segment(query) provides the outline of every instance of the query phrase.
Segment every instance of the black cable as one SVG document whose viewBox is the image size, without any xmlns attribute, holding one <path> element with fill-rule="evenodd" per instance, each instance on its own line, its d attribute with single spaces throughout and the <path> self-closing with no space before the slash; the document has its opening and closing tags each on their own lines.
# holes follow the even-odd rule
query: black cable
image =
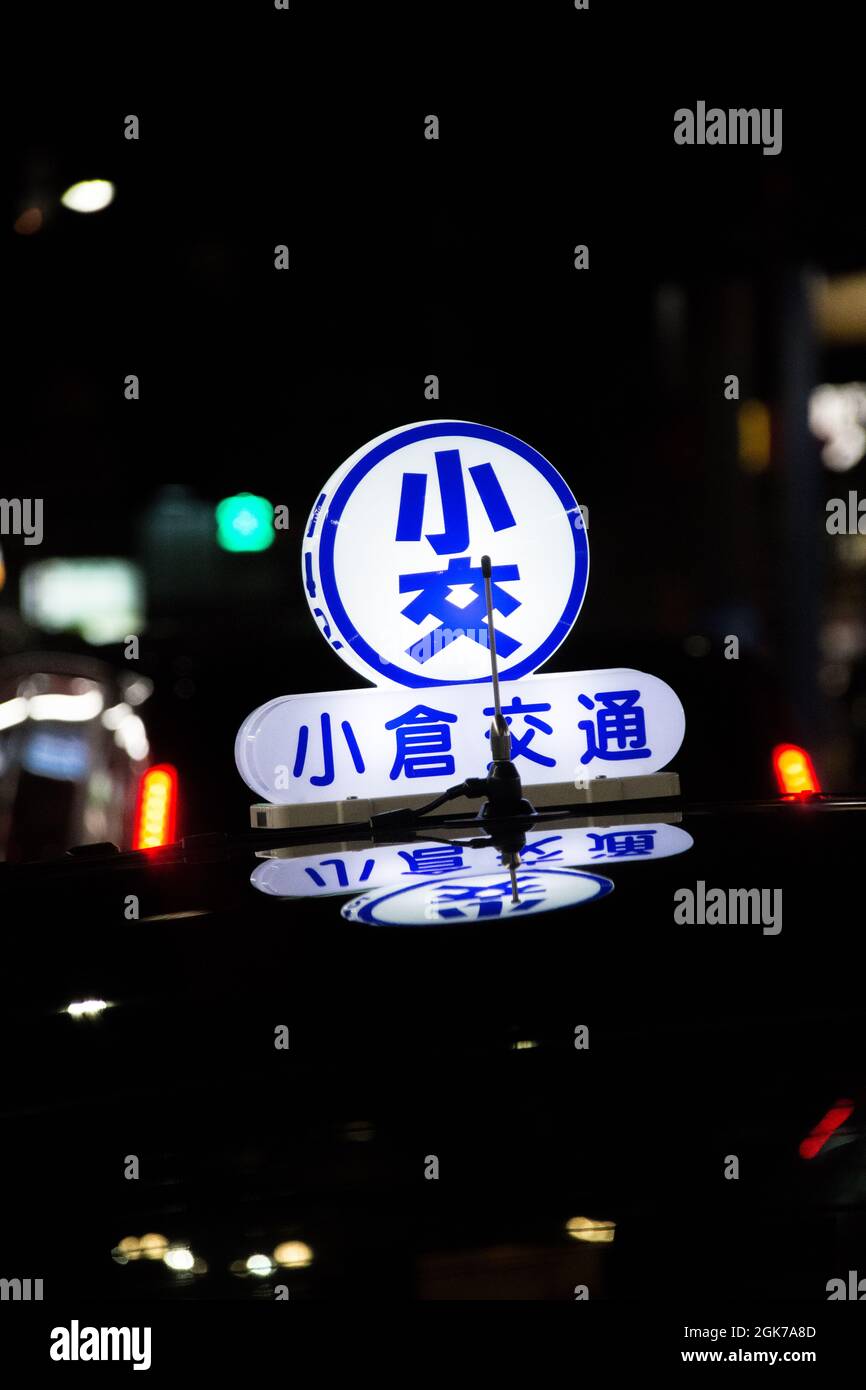
<svg viewBox="0 0 866 1390">
<path fill-rule="evenodd" d="M 442 794 L 428 803 L 412 810 L 411 814 L 416 817 L 420 817 L 436 809 L 445 802 L 456 799 L 459 795 L 467 795 L 467 788 L 465 782 L 448 789 Z"/>
<path fill-rule="evenodd" d="M 482 797 L 486 794 L 487 778 L 470 778 L 460 784 L 453 786 L 436 798 L 416 809 L 405 807 L 379 813 L 370 817 L 369 824 L 372 830 L 415 825 L 420 818 L 436 809 L 445 803 L 461 796 L 472 798 Z"/>
</svg>

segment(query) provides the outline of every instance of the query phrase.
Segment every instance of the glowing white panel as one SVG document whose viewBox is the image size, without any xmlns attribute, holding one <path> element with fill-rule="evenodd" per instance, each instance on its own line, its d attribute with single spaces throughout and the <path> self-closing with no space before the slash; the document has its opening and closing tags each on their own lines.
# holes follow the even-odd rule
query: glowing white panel
<svg viewBox="0 0 866 1390">
<path fill-rule="evenodd" d="M 468 777 L 484 776 L 489 758 L 488 732 L 493 711 L 490 681 L 414 691 L 393 687 L 279 697 L 256 710 L 243 723 L 236 739 L 235 758 L 241 777 L 259 797 L 272 803 L 291 804 L 424 793 L 433 796 Z M 681 703 L 671 688 L 654 676 L 626 668 L 528 677 L 502 687 L 503 711 L 512 732 L 512 756 L 525 784 L 653 773 L 665 767 L 681 746 L 686 722 Z"/>
<path fill-rule="evenodd" d="M 17 697 L 0 703 L 0 730 L 16 726 L 24 721 L 28 716 L 28 700 L 21 697 Z"/>
<path fill-rule="evenodd" d="M 47 632 L 77 631 L 85 640 L 96 645 L 120 641 L 130 634 L 140 633 L 144 625 L 144 590 L 142 577 L 138 567 L 123 559 L 54 559 L 35 562 L 23 568 L 21 578 L 21 612 L 27 621 Z"/>
<path fill-rule="evenodd" d="M 32 696 L 28 702 L 28 710 L 29 718 L 35 721 L 86 722 L 98 717 L 104 707 L 104 698 L 100 690 L 95 689 L 79 694 L 51 693 Z"/>
<path fill-rule="evenodd" d="M 416 689 L 486 679 L 490 670 L 489 631 L 480 565 L 482 554 L 491 556 L 495 634 L 501 679 L 508 681 L 532 673 L 552 656 L 573 626 L 586 592 L 589 562 L 587 535 L 578 503 L 558 471 L 528 444 L 500 430 L 464 421 L 423 421 L 381 435 L 355 453 L 325 484 L 307 522 L 302 551 L 303 580 L 310 609 L 326 640 L 347 664 L 377 685 L 401 685 Z"/>
</svg>

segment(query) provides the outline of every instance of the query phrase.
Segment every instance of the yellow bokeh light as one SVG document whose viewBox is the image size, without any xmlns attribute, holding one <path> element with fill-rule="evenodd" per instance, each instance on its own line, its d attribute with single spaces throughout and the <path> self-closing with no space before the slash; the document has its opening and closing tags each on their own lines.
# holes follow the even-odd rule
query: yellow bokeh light
<svg viewBox="0 0 866 1390">
<path fill-rule="evenodd" d="M 616 1223 L 611 1221 L 601 1221 L 584 1217 L 573 1217 L 566 1224 L 566 1231 L 572 1239 L 585 1243 L 613 1243 Z"/>
<path fill-rule="evenodd" d="M 313 1259 L 313 1252 L 310 1246 L 298 1239 L 281 1243 L 274 1249 L 273 1258 L 276 1263 L 282 1267 L 301 1268 L 309 1266 Z"/>
<path fill-rule="evenodd" d="M 169 1243 L 166 1237 L 157 1233 L 147 1233 L 141 1237 L 140 1244 L 141 1253 L 145 1259 L 158 1260 L 163 1259 Z"/>
<path fill-rule="evenodd" d="M 753 399 L 744 401 L 740 404 L 737 416 L 739 462 L 742 470 L 750 474 L 759 474 L 765 472 L 770 466 L 772 441 L 771 418 L 769 408 L 761 401 Z"/>
<path fill-rule="evenodd" d="M 140 1258 L 141 1250 L 141 1245 L 139 1237 L 133 1236 L 127 1236 L 122 1239 L 115 1248 L 115 1254 L 126 1260 L 136 1260 Z"/>
</svg>

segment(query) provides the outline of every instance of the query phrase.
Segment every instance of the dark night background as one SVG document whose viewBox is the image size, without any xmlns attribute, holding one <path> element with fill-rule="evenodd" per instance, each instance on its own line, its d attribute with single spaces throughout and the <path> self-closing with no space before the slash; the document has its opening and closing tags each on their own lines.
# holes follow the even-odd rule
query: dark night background
<svg viewBox="0 0 866 1390">
<path fill-rule="evenodd" d="M 233 764 L 234 733 L 252 708 L 280 694 L 360 684 L 316 632 L 302 590 L 299 540 L 323 481 L 367 439 L 425 417 L 475 420 L 516 434 L 553 462 L 589 513 L 590 581 L 582 613 L 551 670 L 633 665 L 669 681 L 686 707 L 686 742 L 675 763 L 690 802 L 774 796 L 771 747 L 788 739 L 810 750 L 826 791 L 862 795 L 866 773 L 866 540 L 826 535 L 825 500 L 866 490 L 866 461 L 832 474 L 806 421 L 813 387 L 866 380 L 866 213 L 862 82 L 846 70 L 854 20 L 829 6 L 809 10 L 809 30 L 783 6 L 519 8 L 303 6 L 198 13 L 196 32 L 141 18 L 141 43 L 163 41 L 145 77 L 43 91 L 34 80 L 16 102 L 9 222 L 38 205 L 45 220 L 34 235 L 9 234 L 7 410 L 0 497 L 44 496 L 45 542 L 38 550 L 3 536 L 0 658 L 86 650 L 79 636 L 35 632 L 18 612 L 21 566 L 50 557 L 129 556 L 144 567 L 148 607 L 136 669 L 155 683 L 144 713 L 153 758 L 180 770 L 180 834 L 246 830 L 251 799 Z M 208 906 L 209 918 L 142 923 L 145 934 L 119 935 L 108 878 L 56 890 L 51 879 L 20 880 L 10 906 L 8 1045 L 24 1060 L 4 1089 L 11 1204 L 10 1269 L 39 1268 L 110 1297 L 246 1297 L 228 1262 L 273 1237 L 313 1237 L 318 1263 L 298 1281 L 297 1297 L 471 1297 L 477 1270 L 437 1268 L 439 1254 L 506 1242 L 551 1249 L 569 1212 L 615 1213 L 622 1231 L 605 1297 L 683 1296 L 695 1267 L 712 1296 L 803 1297 L 863 1256 L 863 1118 L 820 1175 L 795 1159 L 797 1143 L 839 1094 L 863 1099 L 859 829 L 790 808 L 799 819 L 695 815 L 696 861 L 622 869 L 610 918 L 597 915 L 581 938 L 557 919 L 457 947 L 453 934 L 345 934 L 334 903 L 249 905 L 247 861 L 153 874 L 157 908 Z M 782 966 L 751 941 L 672 934 L 669 893 L 681 875 L 766 883 L 791 870 Z M 676 147 L 672 113 L 695 104 L 784 108 L 783 149 Z M 194 1295 L 160 1265 L 108 1266 L 107 1252 L 123 1232 L 167 1228 L 209 1252 L 213 1282 Z M 226 555 L 214 543 L 212 507 L 240 490 L 289 506 L 291 527 L 263 554 Z M 584 1275 L 596 1250 L 567 1244 L 549 1267 L 531 1263 L 520 1296 L 543 1297 Z M 115 203 L 90 217 L 64 210 L 58 197 L 75 180 L 98 177 L 116 184 Z M 409 1168 L 437 1142 L 461 1153 L 447 1197 Z M 118 1004 L 90 1032 L 57 1013 L 61 1002 L 99 990 Z M 707 1153 L 745 1153 L 756 1182 L 720 1193 Z M 599 1045 L 576 1082 L 571 1022 L 590 1017 Z M 300 1025 L 285 1072 L 270 1052 L 271 1019 Z M 188 528 L 167 541 L 159 515 L 183 487 Z M 118 1152 L 147 1155 L 147 1183 L 121 1181 Z M 743 403 L 754 402 L 770 442 L 744 444 Z M 129 669 L 118 643 L 95 653 L 119 671 Z M 127 113 L 140 116 L 140 141 L 122 138 Z M 140 376 L 141 400 L 124 400 L 126 374 Z M 291 269 L 274 270 L 275 245 L 289 245 Z M 590 270 L 573 269 L 575 245 L 589 245 Z M 740 660 L 723 659 L 726 635 L 740 637 Z M 740 402 L 723 397 L 728 374 L 740 376 Z M 440 117 L 440 140 L 423 139 L 429 113 Z M 849 286 L 847 325 L 831 310 Z M 139 40 L 117 20 L 124 56 Z M 439 400 L 423 397 L 428 375 L 439 376 Z M 43 962 L 44 923 L 57 933 Z"/>
<path fill-rule="evenodd" d="M 830 475 L 805 424 L 806 391 L 819 382 L 862 379 L 866 328 L 855 341 L 826 340 L 807 317 L 807 278 L 862 272 L 866 213 L 848 136 L 858 123 L 858 98 L 841 79 L 830 100 L 812 102 L 758 77 L 682 74 L 668 50 L 609 88 L 595 71 L 591 42 L 537 61 L 543 40 L 585 21 L 601 43 L 614 19 L 592 11 L 540 22 L 519 62 L 513 29 L 492 38 L 511 58 L 479 68 L 477 48 L 450 54 L 440 31 L 401 65 L 373 46 L 365 70 L 347 74 L 316 45 L 307 77 L 299 44 L 269 55 L 258 91 L 204 88 L 199 100 L 82 100 L 60 111 L 35 101 L 18 113 L 17 207 L 44 205 L 42 231 L 13 238 L 11 412 L 4 495 L 39 481 L 46 509 L 45 555 L 141 555 L 149 513 L 166 482 L 185 482 L 201 504 L 246 489 L 290 506 L 291 527 L 263 557 L 169 549 L 149 559 L 150 605 L 139 668 L 157 680 L 147 720 L 155 753 L 180 766 L 186 830 L 244 821 L 247 797 L 233 769 L 232 738 L 243 715 L 272 695 L 358 683 L 315 632 L 300 588 L 300 534 L 322 481 L 365 440 L 404 422 L 437 416 L 486 422 L 525 438 L 561 471 L 590 516 L 591 577 L 584 611 L 552 669 L 630 664 L 667 678 L 682 695 L 689 725 L 680 769 L 692 793 L 714 793 L 722 768 L 727 791 L 772 791 L 769 748 L 787 738 L 809 747 L 829 788 L 844 792 L 863 784 L 863 558 L 843 573 L 824 528 L 824 500 L 862 484 L 864 466 Z M 676 147 L 673 110 L 702 96 L 710 104 L 784 106 L 783 149 Z M 770 459 L 750 473 L 738 461 L 737 402 L 724 400 L 724 377 L 739 374 L 741 399 L 763 402 L 771 420 Z M 55 203 L 69 181 L 98 175 L 116 182 L 116 202 L 103 213 L 80 217 Z M 34 639 L 10 631 L 18 566 L 36 554 L 9 539 L 1 640 L 7 651 Z M 842 661 L 827 652 L 827 628 L 838 618 L 854 635 Z M 141 400 L 125 401 L 122 380 L 132 371 L 141 377 Z M 141 140 L 123 140 L 126 111 L 140 115 Z M 740 636 L 740 662 L 722 658 L 727 633 Z M 290 246 L 291 270 L 273 269 L 273 247 Z M 573 247 L 589 245 L 590 271 L 573 269 Z M 424 140 L 424 116 L 439 114 L 440 141 Z M 440 400 L 424 400 L 427 374 L 439 376 Z"/>
</svg>

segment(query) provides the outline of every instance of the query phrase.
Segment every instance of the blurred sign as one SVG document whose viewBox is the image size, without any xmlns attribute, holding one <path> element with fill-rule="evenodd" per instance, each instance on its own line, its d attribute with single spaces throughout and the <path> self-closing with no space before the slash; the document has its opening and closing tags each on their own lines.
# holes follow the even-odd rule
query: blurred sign
<svg viewBox="0 0 866 1390">
<path fill-rule="evenodd" d="M 77 631 L 87 642 L 98 645 L 122 641 L 130 634 L 140 633 L 144 625 L 144 587 L 141 573 L 136 565 L 124 559 L 106 558 L 69 558 L 37 561 L 27 565 L 21 572 L 21 613 L 27 621 L 47 632 Z"/>
<path fill-rule="evenodd" d="M 85 778 L 90 770 L 91 748 L 87 737 L 79 733 L 58 728 L 48 729 L 38 728 L 33 731 L 25 742 L 21 755 L 21 768 L 34 775 L 60 781 L 78 782 Z"/>
<path fill-rule="evenodd" d="M 586 592 L 589 561 L 587 535 L 578 504 L 558 471 L 530 446 L 501 430 L 461 421 L 430 421 L 409 425 L 377 437 L 346 461 L 327 482 L 310 515 L 303 544 L 303 579 L 309 606 L 324 636 L 347 664 L 377 685 L 420 688 L 490 680 L 489 633 L 480 564 L 483 553 L 491 556 L 495 634 L 501 680 L 508 681 L 531 674 L 556 651 L 574 624 Z"/>
<path fill-rule="evenodd" d="M 236 739 L 235 758 L 241 777 L 256 794 L 273 803 L 295 804 L 429 792 L 431 797 L 468 777 L 482 775 L 493 707 L 490 683 L 445 686 L 417 695 L 395 687 L 285 696 L 260 707 L 245 720 Z M 504 687 L 502 709 L 512 732 L 512 756 L 526 785 L 596 777 L 639 775 L 663 769 L 681 746 L 685 725 L 683 709 L 674 691 L 656 677 L 626 668 L 528 677 Z"/>
<path fill-rule="evenodd" d="M 844 385 L 823 384 L 811 392 L 809 400 L 809 425 L 813 434 L 823 442 L 822 459 L 826 467 L 832 471 L 841 472 L 851 469 L 866 455 L 866 383 L 849 383 Z"/>
<path fill-rule="evenodd" d="M 505 867 L 494 873 L 453 878 L 437 878 L 417 884 L 394 886 L 357 897 L 342 907 L 341 914 L 347 920 L 366 924 L 402 926 L 465 925 L 496 925 L 510 917 L 523 917 L 591 902 L 610 893 L 614 886 L 609 879 L 576 870 L 527 868 L 520 866 L 513 879 Z"/>
<path fill-rule="evenodd" d="M 267 857 L 252 871 L 251 884 L 263 894 L 289 898 L 334 896 L 367 891 L 386 885 L 393 887 L 464 873 L 497 873 L 501 867 L 500 851 L 492 841 L 484 846 L 470 843 L 414 840 L 399 844 L 378 844 L 355 850 L 332 850 L 314 855 Z M 519 852 L 523 869 L 637 862 L 681 854 L 693 845 L 692 837 L 678 826 L 649 822 L 592 828 L 542 828 L 526 833 L 526 842 Z"/>
</svg>

